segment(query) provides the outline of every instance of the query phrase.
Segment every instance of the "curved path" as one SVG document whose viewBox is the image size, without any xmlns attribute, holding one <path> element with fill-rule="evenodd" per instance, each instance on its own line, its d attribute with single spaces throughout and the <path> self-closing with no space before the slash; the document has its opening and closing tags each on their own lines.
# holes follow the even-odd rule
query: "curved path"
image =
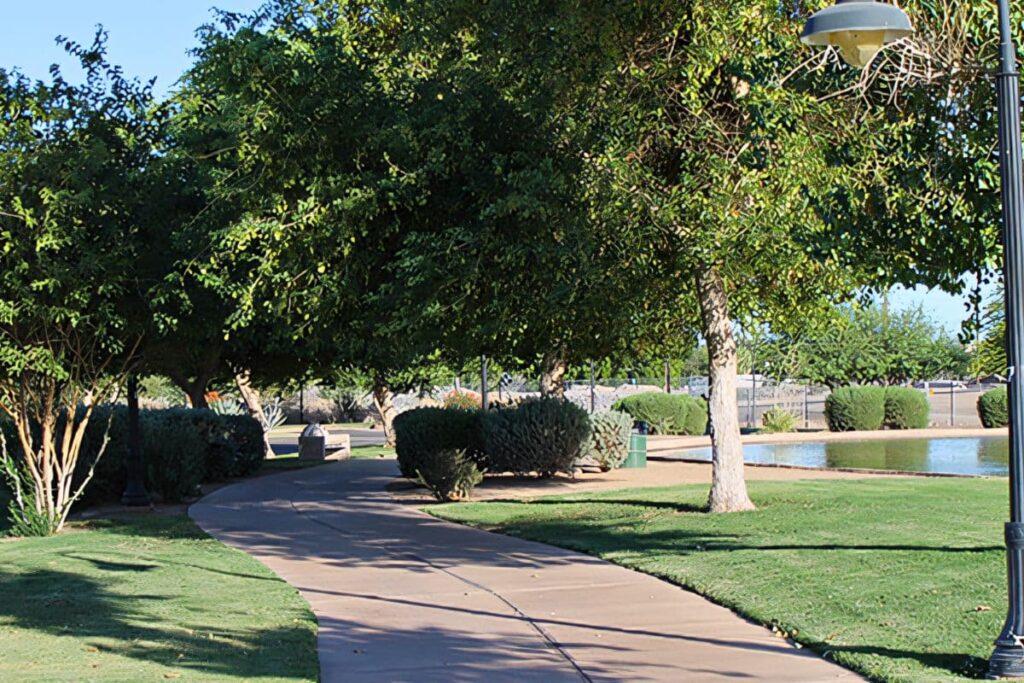
<svg viewBox="0 0 1024 683">
<path fill-rule="evenodd" d="M 318 617 L 322 679 L 325 683 L 465 681 L 688 681 L 798 681 L 859 680 L 854 674 L 790 645 L 727 610 L 660 580 L 584 555 L 447 523 L 392 501 L 383 488 L 397 473 L 394 461 L 351 461 L 251 480 L 223 488 L 191 507 L 190 514 L 202 528 L 226 543 L 255 556 L 301 592 Z"/>
</svg>

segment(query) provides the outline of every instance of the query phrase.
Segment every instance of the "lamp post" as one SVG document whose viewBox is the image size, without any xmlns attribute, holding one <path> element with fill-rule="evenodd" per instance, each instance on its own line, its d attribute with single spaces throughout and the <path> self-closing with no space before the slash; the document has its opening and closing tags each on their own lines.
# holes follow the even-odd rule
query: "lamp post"
<svg viewBox="0 0 1024 683">
<path fill-rule="evenodd" d="M 1024 387 L 1020 375 L 1024 358 L 1024 317 L 1021 313 L 1024 302 L 1024 176 L 1022 172 L 1019 80 L 1016 62 L 1016 51 L 1012 38 L 1008 0 L 998 0 L 1000 43 L 1000 70 L 997 77 L 998 88 L 999 158 L 1001 176 L 1005 298 L 1007 326 L 1008 392 L 1010 447 L 1009 468 L 1010 480 L 1010 521 L 1005 524 L 1008 576 L 1008 614 L 989 663 L 989 678 L 1024 678 L 1024 516 Z M 910 34 L 913 30 L 906 15 L 894 6 L 863 0 L 840 0 L 836 5 L 816 13 L 806 23 L 801 39 L 809 45 L 838 45 L 846 62 L 856 66 L 865 66 L 883 45 Z"/>
</svg>

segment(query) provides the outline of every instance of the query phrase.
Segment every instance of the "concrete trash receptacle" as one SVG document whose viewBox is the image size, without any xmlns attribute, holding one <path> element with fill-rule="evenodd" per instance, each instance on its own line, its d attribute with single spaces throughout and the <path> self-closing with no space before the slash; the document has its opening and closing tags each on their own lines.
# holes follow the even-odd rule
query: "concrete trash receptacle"
<svg viewBox="0 0 1024 683">
<path fill-rule="evenodd" d="M 299 438 L 299 458 L 302 460 L 326 460 L 327 432 L 318 423 L 312 423 L 305 428 Z"/>
</svg>

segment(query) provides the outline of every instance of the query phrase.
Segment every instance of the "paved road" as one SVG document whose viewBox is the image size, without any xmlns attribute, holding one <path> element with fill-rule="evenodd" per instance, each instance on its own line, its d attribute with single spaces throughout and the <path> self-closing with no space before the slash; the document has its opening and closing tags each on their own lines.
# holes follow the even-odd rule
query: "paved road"
<svg viewBox="0 0 1024 683">
<path fill-rule="evenodd" d="M 208 533 L 258 558 L 301 592 L 318 617 L 322 680 L 326 683 L 496 681 L 637 681 L 694 682 L 731 680 L 770 681 L 860 680 L 853 674 L 789 644 L 727 610 L 662 581 L 581 554 L 446 523 L 393 501 L 383 488 L 397 474 L 394 461 L 351 461 L 251 480 L 223 488 L 191 507 L 190 514 Z"/>
</svg>

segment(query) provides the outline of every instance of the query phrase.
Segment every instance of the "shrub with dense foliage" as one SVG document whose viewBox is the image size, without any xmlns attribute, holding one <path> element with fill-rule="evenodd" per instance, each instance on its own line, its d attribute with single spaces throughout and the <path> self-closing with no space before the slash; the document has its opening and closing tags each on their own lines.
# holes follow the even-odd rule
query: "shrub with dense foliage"
<svg viewBox="0 0 1024 683">
<path fill-rule="evenodd" d="M 825 416 L 831 431 L 866 431 L 882 429 L 886 415 L 885 388 L 875 386 L 851 386 L 838 388 L 829 395 L 825 403 Z"/>
<path fill-rule="evenodd" d="M 977 403 L 977 410 L 982 423 L 987 428 L 1006 427 L 1009 423 L 1007 390 L 1004 386 L 989 391 L 980 396 Z"/>
<path fill-rule="evenodd" d="M 429 489 L 436 499 L 442 502 L 468 499 L 471 495 L 474 487 L 482 481 L 483 477 L 475 462 L 467 456 L 464 450 L 448 449 L 440 449 L 418 463 L 417 478 L 418 482 Z"/>
<path fill-rule="evenodd" d="M 885 426 L 890 429 L 919 429 L 928 427 L 930 415 L 930 403 L 925 393 L 910 387 L 890 386 L 885 389 Z"/>
<path fill-rule="evenodd" d="M 777 406 L 766 410 L 762 416 L 762 431 L 766 433 L 787 433 L 795 431 L 796 427 L 796 416 L 790 411 Z"/>
<path fill-rule="evenodd" d="M 707 405 L 705 400 L 679 394 L 668 394 L 657 392 L 648 392 L 625 397 L 619 400 L 612 406 L 613 410 L 628 413 L 634 420 L 647 422 L 653 434 L 672 434 L 701 435 L 705 433 L 707 426 Z"/>
<path fill-rule="evenodd" d="M 403 412 L 395 418 L 396 452 L 401 473 L 405 477 L 417 480 L 419 471 L 442 451 L 460 450 L 482 471 L 486 469 L 488 464 L 484 455 L 481 415 L 480 411 L 426 407 Z"/>
<path fill-rule="evenodd" d="M 629 414 L 617 411 L 607 411 L 593 414 L 590 418 L 590 435 L 583 453 L 583 457 L 592 459 L 605 471 L 620 467 L 628 456 L 633 420 Z"/>
<path fill-rule="evenodd" d="M 221 416 L 209 410 L 176 408 L 165 410 L 144 410 L 139 414 L 146 468 L 146 487 L 152 493 L 156 493 L 167 503 L 193 496 L 202 482 L 252 475 L 263 462 L 262 429 L 257 421 L 247 416 Z M 83 502 L 93 504 L 119 500 L 126 486 L 126 461 L 128 446 L 128 410 L 122 406 L 102 406 L 95 409 L 94 416 L 84 437 L 75 481 L 81 480 L 95 462 L 95 475 L 84 493 Z M 96 460 L 105 435 L 110 441 L 101 459 Z"/>
<path fill-rule="evenodd" d="M 480 395 L 474 392 L 454 390 L 444 396 L 443 401 L 443 406 L 450 409 L 473 410 L 482 408 L 482 399 Z"/>
<path fill-rule="evenodd" d="M 577 405 L 557 398 L 543 398 L 524 402 L 517 407 L 490 412 L 484 415 L 484 435 L 488 462 L 492 472 L 509 472 L 522 475 L 534 473 L 542 477 L 551 476 L 558 472 L 572 473 L 574 464 L 586 447 L 590 432 L 589 414 Z"/>
</svg>

